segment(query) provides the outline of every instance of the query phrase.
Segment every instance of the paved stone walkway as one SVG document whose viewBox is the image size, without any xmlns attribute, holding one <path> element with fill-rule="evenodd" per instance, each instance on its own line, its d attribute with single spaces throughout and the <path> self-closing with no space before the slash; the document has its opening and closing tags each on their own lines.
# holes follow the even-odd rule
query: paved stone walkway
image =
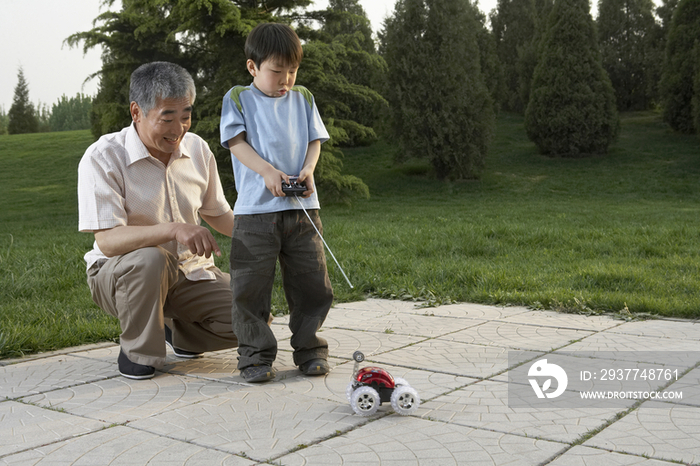
<svg viewBox="0 0 700 466">
<path fill-rule="evenodd" d="M 321 334 L 329 341 L 332 370 L 326 377 L 303 377 L 292 363 L 286 317 L 276 319 L 272 325 L 280 342 L 276 380 L 260 385 L 245 384 L 236 370 L 236 350 L 210 353 L 197 360 L 179 360 L 169 353 L 167 366 L 151 380 L 135 381 L 119 376 L 116 364 L 118 345 L 99 345 L 15 361 L 0 361 L 0 464 L 25 465 L 65 464 L 88 465 L 308 465 L 529 465 L 580 466 L 700 464 L 700 357 L 687 357 L 681 377 L 666 388 L 683 390 L 683 399 L 670 401 L 644 400 L 607 408 L 513 408 L 508 405 L 508 370 L 515 370 L 508 353 L 518 349 L 530 355 L 522 363 L 567 352 L 618 351 L 679 351 L 700 355 L 700 323 L 693 321 L 649 321 L 627 322 L 604 316 L 584 316 L 508 307 L 461 304 L 422 309 L 406 302 L 370 299 L 333 308 Z M 407 380 L 419 393 L 423 403 L 413 416 L 398 416 L 387 402 L 371 418 L 355 415 L 344 394 L 353 370 L 352 353 L 358 349 L 368 356 L 363 365 L 378 365 Z M 521 390 L 532 390 L 525 382 Z"/>
</svg>

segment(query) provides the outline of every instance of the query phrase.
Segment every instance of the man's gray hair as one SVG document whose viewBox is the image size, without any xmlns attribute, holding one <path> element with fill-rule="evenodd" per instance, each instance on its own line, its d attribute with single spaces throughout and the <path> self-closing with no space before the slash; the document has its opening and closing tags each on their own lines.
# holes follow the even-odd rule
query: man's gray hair
<svg viewBox="0 0 700 466">
<path fill-rule="evenodd" d="M 177 99 L 185 97 L 190 98 L 190 104 L 194 103 L 196 96 L 195 84 L 189 72 L 177 64 L 166 62 L 152 62 L 140 66 L 131 75 L 129 100 L 136 103 L 145 115 L 155 107 L 158 99 Z"/>
</svg>

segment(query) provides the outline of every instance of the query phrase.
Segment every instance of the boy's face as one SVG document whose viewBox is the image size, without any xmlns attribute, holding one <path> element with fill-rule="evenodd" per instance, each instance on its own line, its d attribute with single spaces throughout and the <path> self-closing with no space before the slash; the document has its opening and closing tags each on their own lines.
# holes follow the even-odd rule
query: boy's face
<svg viewBox="0 0 700 466">
<path fill-rule="evenodd" d="M 295 64 L 282 65 L 278 60 L 270 59 L 263 61 L 259 68 L 255 64 L 250 58 L 247 62 L 247 69 L 254 78 L 253 82 L 256 88 L 269 97 L 283 97 L 293 87 L 296 79 L 297 71 L 299 66 Z"/>
</svg>

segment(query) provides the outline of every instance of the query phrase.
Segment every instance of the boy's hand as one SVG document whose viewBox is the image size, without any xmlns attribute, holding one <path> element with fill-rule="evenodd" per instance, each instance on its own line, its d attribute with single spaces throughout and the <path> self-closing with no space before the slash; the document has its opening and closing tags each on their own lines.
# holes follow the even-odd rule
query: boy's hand
<svg viewBox="0 0 700 466">
<path fill-rule="evenodd" d="M 289 183 L 289 176 L 283 172 L 272 167 L 263 174 L 264 181 L 267 188 L 275 197 L 285 197 L 286 195 L 282 190 L 282 181 Z"/>
<path fill-rule="evenodd" d="M 303 193 L 301 197 L 307 198 L 315 191 L 314 186 L 314 182 L 313 169 L 307 168 L 306 167 L 301 170 L 297 182 L 301 184 L 301 183 L 305 184 L 307 190 Z"/>
</svg>

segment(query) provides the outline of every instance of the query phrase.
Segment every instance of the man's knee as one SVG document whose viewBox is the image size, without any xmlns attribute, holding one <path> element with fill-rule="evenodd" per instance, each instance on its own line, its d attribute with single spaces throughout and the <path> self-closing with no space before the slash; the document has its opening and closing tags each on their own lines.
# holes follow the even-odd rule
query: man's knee
<svg viewBox="0 0 700 466">
<path fill-rule="evenodd" d="M 150 276 L 159 276 L 168 271 L 177 270 L 177 258 L 172 254 L 160 247 L 148 247 L 133 251 L 124 255 L 121 261 L 129 265 L 130 268 L 138 268 L 140 273 Z"/>
</svg>

